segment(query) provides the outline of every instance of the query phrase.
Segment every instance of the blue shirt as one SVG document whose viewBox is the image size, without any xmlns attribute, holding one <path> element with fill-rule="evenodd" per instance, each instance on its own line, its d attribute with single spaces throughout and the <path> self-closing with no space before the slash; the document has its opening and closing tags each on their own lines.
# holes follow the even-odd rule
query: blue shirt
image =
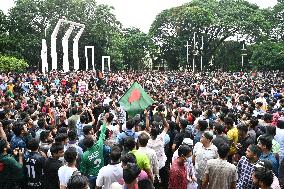
<svg viewBox="0 0 284 189">
<path fill-rule="evenodd" d="M 133 131 L 134 130 L 129 129 L 131 130 L 127 130 L 118 134 L 116 139 L 116 143 L 118 144 L 124 139 L 127 137 L 133 137 L 135 140 L 136 142 L 138 138 L 138 133 Z"/>
<path fill-rule="evenodd" d="M 272 164 L 273 167 L 272 168 L 273 171 L 276 176 L 278 176 L 278 167 L 279 165 L 277 160 L 272 152 L 267 153 L 269 154 L 265 154 L 261 153 L 263 154 L 258 158 L 261 160 L 269 160 Z"/>
<path fill-rule="evenodd" d="M 17 137 L 19 136 L 14 135 L 11 140 L 11 148 L 12 152 L 15 148 L 23 149 L 21 148 L 26 148 L 26 144 L 23 138 L 21 137 Z"/>
</svg>

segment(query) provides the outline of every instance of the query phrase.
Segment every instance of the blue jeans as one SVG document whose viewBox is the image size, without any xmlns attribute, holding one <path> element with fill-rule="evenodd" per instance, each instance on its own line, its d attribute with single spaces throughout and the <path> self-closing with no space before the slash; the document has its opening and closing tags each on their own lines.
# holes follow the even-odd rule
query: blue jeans
<svg viewBox="0 0 284 189">
<path fill-rule="evenodd" d="M 95 189 L 96 185 L 96 182 L 97 176 L 88 176 L 89 184 L 89 188 L 91 189 Z"/>
</svg>

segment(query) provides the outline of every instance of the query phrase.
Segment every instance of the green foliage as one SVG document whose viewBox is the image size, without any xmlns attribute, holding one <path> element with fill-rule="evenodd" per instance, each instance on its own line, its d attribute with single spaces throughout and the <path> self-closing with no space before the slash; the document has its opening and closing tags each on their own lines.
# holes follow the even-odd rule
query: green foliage
<svg viewBox="0 0 284 189">
<path fill-rule="evenodd" d="M 16 58 L 11 56 L 0 55 L 0 72 L 6 72 L 15 71 L 19 72 L 23 71 L 29 66 L 25 60 Z"/>
<path fill-rule="evenodd" d="M 254 66 L 261 70 L 280 70 L 284 71 L 284 43 L 264 42 L 264 43 L 253 45 L 253 54 L 251 59 Z"/>
</svg>

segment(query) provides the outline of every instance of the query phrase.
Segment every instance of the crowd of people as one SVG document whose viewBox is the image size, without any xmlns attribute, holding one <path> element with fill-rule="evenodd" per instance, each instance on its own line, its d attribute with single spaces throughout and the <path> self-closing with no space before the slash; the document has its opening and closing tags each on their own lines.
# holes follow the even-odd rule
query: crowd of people
<svg viewBox="0 0 284 189">
<path fill-rule="evenodd" d="M 284 181 L 284 73 L 278 71 L 250 73 L 208 72 L 198 73 L 169 71 L 161 72 L 122 72 L 102 74 L 91 71 L 81 71 L 65 73 L 54 71 L 45 74 L 37 72 L 21 73 L 0 73 L 0 189 L 102 189 L 150 189 L 154 188 L 165 189 L 256 189 L 283 189 Z M 118 101 L 136 80 L 153 100 L 153 104 L 134 117 L 130 117 Z"/>
</svg>

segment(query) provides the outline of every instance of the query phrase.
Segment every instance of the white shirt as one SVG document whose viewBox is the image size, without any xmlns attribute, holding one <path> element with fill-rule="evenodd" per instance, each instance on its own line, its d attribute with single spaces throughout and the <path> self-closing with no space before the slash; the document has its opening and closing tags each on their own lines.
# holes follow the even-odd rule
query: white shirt
<svg viewBox="0 0 284 189">
<path fill-rule="evenodd" d="M 161 134 L 159 134 L 155 140 L 151 139 L 149 139 L 147 146 L 148 147 L 154 150 L 156 153 L 158 160 L 158 165 L 159 169 L 163 168 L 165 165 L 165 161 L 166 163 L 167 158 L 164 151 L 164 139 L 166 134 L 167 133 L 163 131 Z"/>
<path fill-rule="evenodd" d="M 76 172 L 77 168 L 72 168 L 65 165 L 63 166 L 61 166 L 58 171 L 58 175 L 61 187 L 62 186 L 68 187 L 67 186 L 67 184 L 69 180 L 74 172 L 75 170 Z"/>
<path fill-rule="evenodd" d="M 138 151 L 145 153 L 148 157 L 150 161 L 151 166 L 153 174 L 157 175 L 159 174 L 158 159 L 155 151 L 152 149 L 148 147 L 139 147 Z"/>
<path fill-rule="evenodd" d="M 123 179 L 123 169 L 121 165 L 122 164 L 117 164 L 113 165 L 109 164 L 110 165 L 105 166 L 99 170 L 98 176 L 96 180 L 96 186 L 101 187 L 105 189 L 109 189 L 110 188 L 112 183 L 117 182 L 122 179 Z"/>
</svg>

